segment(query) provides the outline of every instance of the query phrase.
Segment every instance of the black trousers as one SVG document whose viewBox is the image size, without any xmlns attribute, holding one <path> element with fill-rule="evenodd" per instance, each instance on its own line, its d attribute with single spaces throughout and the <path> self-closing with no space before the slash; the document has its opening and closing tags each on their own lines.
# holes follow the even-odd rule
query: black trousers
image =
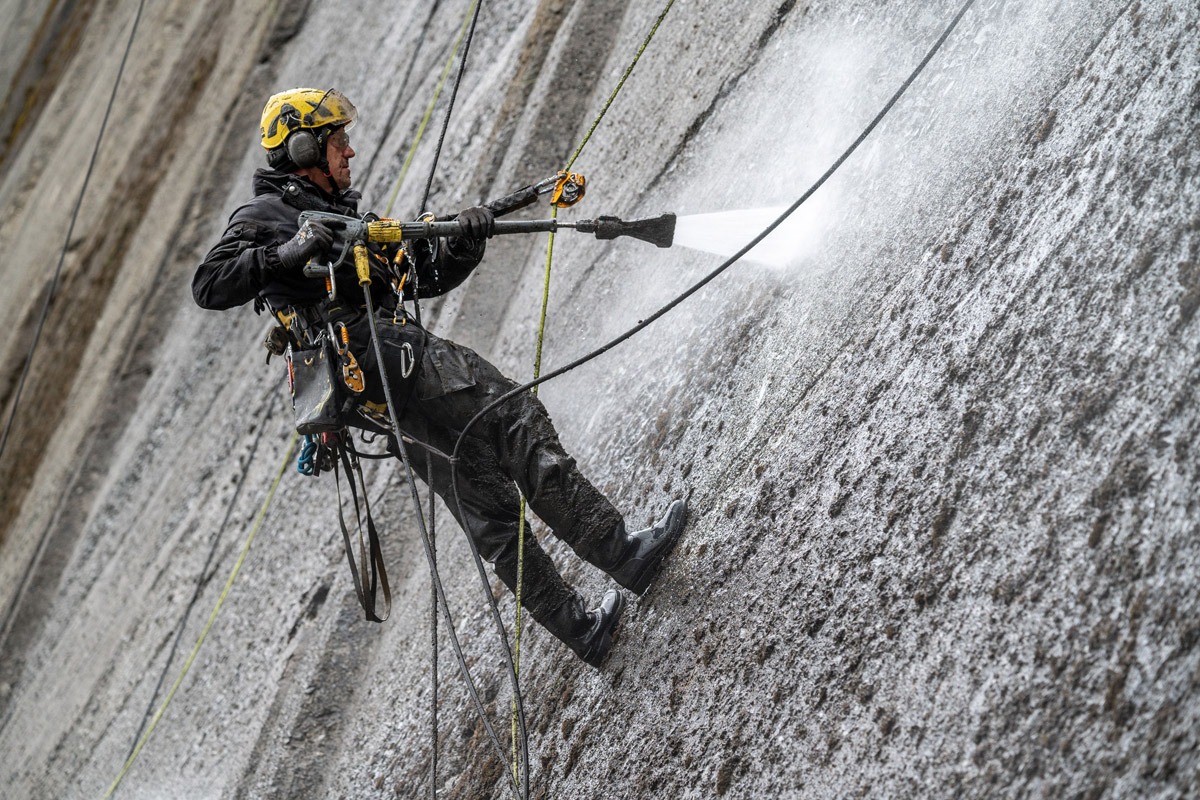
<svg viewBox="0 0 1200 800">
<path fill-rule="evenodd" d="M 406 448 L 414 472 L 442 498 L 460 525 L 470 535 L 481 555 L 493 564 L 496 575 L 515 593 L 518 560 L 519 488 L 532 510 L 584 560 L 596 564 L 606 544 L 625 534 L 624 520 L 609 500 L 580 473 L 575 461 L 563 448 L 544 405 L 531 392 L 523 392 L 485 415 L 471 427 L 458 456 L 458 499 L 456 503 L 448 461 L 419 447 Z M 405 402 L 393 392 L 395 402 L 404 404 L 398 421 L 404 434 L 448 455 L 468 422 L 484 407 L 517 386 L 473 350 L 429 334 L 419 364 L 407 386 L 393 378 L 395 390 L 409 392 Z M 525 524 L 522 602 L 538 622 L 556 632 L 552 618 L 565 603 L 579 600 Z M 381 347 L 389 376 L 400 375 L 407 357 L 399 343 L 381 326 Z"/>
</svg>

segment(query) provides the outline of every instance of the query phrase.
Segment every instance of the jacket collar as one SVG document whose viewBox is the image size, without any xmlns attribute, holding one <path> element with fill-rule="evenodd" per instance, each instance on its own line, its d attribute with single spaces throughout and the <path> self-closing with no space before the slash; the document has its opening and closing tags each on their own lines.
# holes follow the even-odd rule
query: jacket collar
<svg viewBox="0 0 1200 800">
<path fill-rule="evenodd" d="M 271 194 L 280 196 L 285 203 L 301 210 L 315 210 L 356 214 L 361 194 L 353 189 L 342 193 L 338 197 L 334 197 L 304 177 L 292 174 L 269 169 L 258 169 L 255 173 L 253 183 L 255 195 Z"/>
</svg>

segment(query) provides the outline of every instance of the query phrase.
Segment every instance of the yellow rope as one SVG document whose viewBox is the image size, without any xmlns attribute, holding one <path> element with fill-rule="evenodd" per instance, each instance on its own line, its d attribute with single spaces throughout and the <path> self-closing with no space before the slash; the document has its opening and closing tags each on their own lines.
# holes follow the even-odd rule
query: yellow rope
<svg viewBox="0 0 1200 800">
<path fill-rule="evenodd" d="M 675 0 L 668 0 L 627 68 L 565 167 L 564 171 L 569 171 L 583 150 L 636 66 Z M 546 325 L 555 235 L 552 230 L 548 235 L 543 285 L 543 291 L 537 332 L 533 376 L 535 381 L 540 377 L 545 329 Z M 526 500 L 522 495 L 519 508 L 518 555 L 516 597 L 517 606 L 515 622 L 514 649 L 514 668 L 519 677 L 521 620 L 521 600 L 523 581 L 524 527 L 525 522 Z M 512 723 L 513 751 L 513 775 L 519 780 L 517 737 L 518 733 L 517 707 L 514 699 Z M 556 220 L 558 206 L 553 206 L 551 215 Z M 538 390 L 536 386 L 531 391 L 536 395 Z"/>
<path fill-rule="evenodd" d="M 119 774 L 104 796 L 104 800 L 111 798 L 130 768 L 153 733 L 187 674 L 212 627 L 245 561 L 251 546 L 263 522 L 278 487 L 295 450 L 298 434 L 294 433 L 288 445 L 286 455 L 262 505 L 231 573 L 198 639 L 166 697 L 156 712 L 147 729 L 128 758 Z"/>
<path fill-rule="evenodd" d="M 415 153 L 433 113 L 436 103 L 439 98 L 456 57 L 478 0 L 473 0 L 465 15 L 453 47 L 445 63 L 434 92 L 425 110 L 414 139 L 408 151 L 382 216 L 389 217 L 414 157 Z"/>
</svg>

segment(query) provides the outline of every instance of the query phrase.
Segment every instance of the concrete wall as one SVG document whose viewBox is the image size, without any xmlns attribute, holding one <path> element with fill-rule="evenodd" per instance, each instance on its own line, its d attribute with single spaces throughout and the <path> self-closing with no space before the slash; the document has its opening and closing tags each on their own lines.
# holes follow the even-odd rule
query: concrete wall
<svg viewBox="0 0 1200 800">
<path fill-rule="evenodd" d="M 1200 71 L 1194 4 L 1063 0 L 1018 4 L 980 1 L 886 121 L 790 224 L 786 264 L 740 263 L 643 335 L 541 389 L 567 446 L 637 526 L 683 495 L 693 514 L 685 539 L 652 592 L 630 604 L 614 655 L 602 673 L 584 667 L 539 628 L 521 634 L 534 797 L 1191 796 L 1198 787 L 1197 427 Z M 190 273 L 249 189 L 261 102 L 279 87 L 337 85 L 358 104 L 356 177 L 370 207 L 383 208 L 468 4 L 214 1 L 147 3 L 0 468 L 0 748 L 6 797 L 102 797 L 202 630 L 289 449 L 289 412 L 280 364 L 262 365 L 266 321 L 249 311 L 202 312 L 190 301 Z M 332 479 L 286 474 L 211 635 L 117 797 L 409 797 L 431 790 L 429 580 L 406 488 L 397 465 L 380 461 L 366 470 L 396 595 L 393 618 L 381 627 L 361 621 L 336 532 Z M 589 197 L 563 218 L 709 212 L 788 205 L 822 173 L 890 96 L 958 9 L 955 3 L 678 2 L 575 167 L 590 178 Z M 429 205 L 448 212 L 553 173 L 574 150 L 661 8 L 618 1 L 486 2 Z M 3 347 L 0 399 L 11 399 L 87 167 L 137 3 L 7 4 L 0 16 L 33 35 L 24 54 L 4 53 L 5 106 L 29 106 L 4 157 L 0 308 L 12 332 Z M 558 235 L 545 366 L 564 364 L 640 320 L 721 261 L 709 252 Z M 494 240 L 482 268 L 448 300 L 422 306 L 434 331 L 477 348 L 515 378 L 529 377 L 544 262 L 543 238 Z M 503 796 L 506 765 L 495 756 L 454 666 L 443 623 L 439 672 L 439 797 Z M 462 536 L 439 511 L 439 558 L 457 629 L 498 732 L 508 732 L 509 694 L 489 616 Z M 437 130 L 420 147 L 392 214 L 416 213 Z M 598 597 L 606 582 L 551 539 L 552 555 L 583 592 Z"/>
</svg>

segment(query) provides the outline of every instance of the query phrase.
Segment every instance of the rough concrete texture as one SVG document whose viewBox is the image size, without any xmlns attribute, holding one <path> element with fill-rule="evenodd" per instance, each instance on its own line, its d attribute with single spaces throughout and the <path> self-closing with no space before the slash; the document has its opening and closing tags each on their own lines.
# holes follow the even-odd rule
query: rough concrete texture
<svg viewBox="0 0 1200 800">
<path fill-rule="evenodd" d="M 542 395 L 578 460 L 638 526 L 684 495 L 693 509 L 685 539 L 650 594 L 631 601 L 614 655 L 601 673 L 585 667 L 536 627 L 520 637 L 534 797 L 1190 797 L 1200 792 L 1200 605 L 1195 383 L 1200 362 L 1200 71 L 1194 2 L 981 1 L 861 151 L 797 214 L 786 268 L 743 261 L 641 336 L 542 388 Z M 4 512 L 0 556 L 0 795 L 17 798 L 103 797 L 202 630 L 288 451 L 289 417 L 280 365 L 262 366 L 263 318 L 195 309 L 188 286 L 193 267 L 248 190 L 259 107 L 275 88 L 336 84 L 359 104 L 357 176 L 369 207 L 384 208 L 467 4 L 174 0 L 147 5 L 0 470 Z M 381 461 L 366 470 L 396 593 L 393 618 L 380 627 L 360 620 L 337 534 L 332 481 L 287 474 L 205 645 L 116 797 L 411 797 L 431 792 L 429 577 L 400 469 Z M 894 91 L 957 10 L 957 3 L 678 2 L 576 166 L 592 181 L 584 206 L 561 216 L 688 214 L 789 204 L 823 172 Z M 565 163 L 661 8 L 621 1 L 486 2 L 429 205 L 446 212 L 545 176 Z M 10 148 L 3 151 L 3 397 L 7 413 L 137 4 L 8 2 L 0 13 L 29 52 L 2 56 Z M 558 235 L 545 364 L 562 365 L 637 322 L 720 262 L 713 254 Z M 493 241 L 486 264 L 452 297 L 422 309 L 436 332 L 478 348 L 514 377 L 529 376 L 545 246 L 534 236 Z M 493 751 L 456 671 L 443 622 L 439 652 L 437 796 L 450 798 L 506 796 L 505 764 Z M 439 509 L 439 563 L 460 637 L 496 730 L 507 741 L 510 696 L 497 641 L 464 540 Z M 413 215 L 432 161 L 433 135 L 422 143 L 392 214 Z M 563 572 L 593 598 L 608 584 L 549 538 Z"/>
</svg>

